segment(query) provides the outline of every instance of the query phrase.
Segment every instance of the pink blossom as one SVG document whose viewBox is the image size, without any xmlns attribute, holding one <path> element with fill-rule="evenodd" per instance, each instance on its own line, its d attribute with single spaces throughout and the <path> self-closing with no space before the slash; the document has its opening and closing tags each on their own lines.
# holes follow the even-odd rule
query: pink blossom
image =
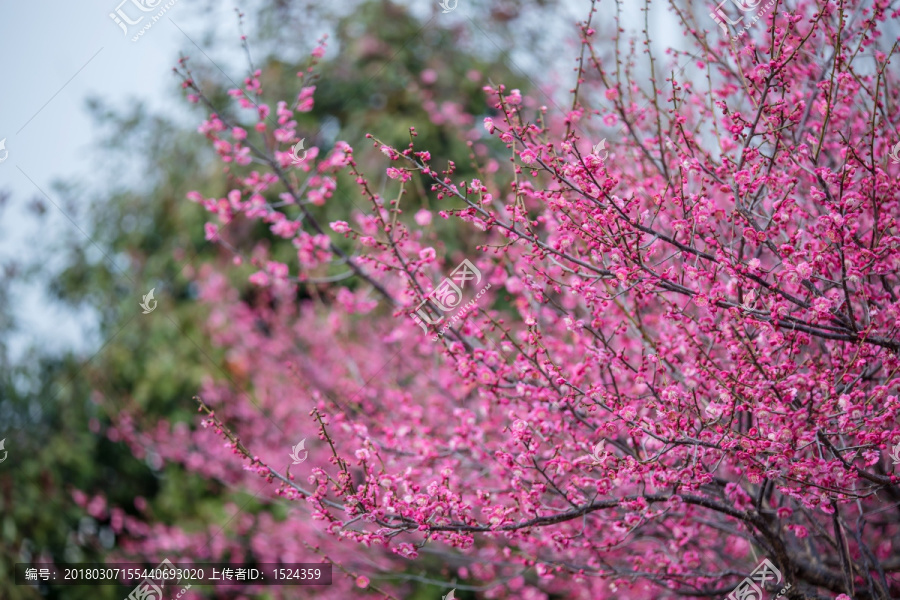
<svg viewBox="0 0 900 600">
<path fill-rule="evenodd" d="M 419 256 L 420 259 L 426 262 L 430 262 L 434 260 L 436 255 L 434 248 L 429 247 L 421 250 L 420 249 Z"/>
<path fill-rule="evenodd" d="M 522 282 L 520 278 L 514 276 L 507 279 L 504 284 L 507 291 L 513 294 L 520 294 L 524 288 Z"/>
<path fill-rule="evenodd" d="M 421 76 L 421 81 L 427 85 L 434 84 L 438 78 L 437 72 L 433 69 L 429 68 L 422 71 Z"/>
<path fill-rule="evenodd" d="M 533 163 L 536 159 L 536 154 L 532 149 L 526 149 L 520 152 L 520 157 L 523 163 L 529 164 Z"/>
<path fill-rule="evenodd" d="M 87 503 L 87 497 L 85 493 L 80 490 L 76 489 L 72 491 L 72 496 L 75 503 L 79 506 L 84 507 Z"/>
<path fill-rule="evenodd" d="M 380 149 L 383 154 L 387 156 L 393 160 L 399 160 L 399 153 L 394 149 L 388 146 L 382 145 Z"/>
<path fill-rule="evenodd" d="M 811 276 L 812 272 L 812 268 L 807 262 L 803 261 L 796 265 L 796 272 L 799 277 L 803 280 L 807 279 Z"/>
<path fill-rule="evenodd" d="M 302 88 L 297 98 L 297 106 L 296 110 L 299 112 L 310 112 L 314 106 L 313 96 L 317 86 L 308 86 Z"/>
<path fill-rule="evenodd" d="M 268 275 L 263 271 L 258 271 L 249 276 L 249 281 L 255 285 L 262 286 L 268 285 L 269 281 Z"/>
<path fill-rule="evenodd" d="M 424 227 L 428 225 L 432 222 L 432 212 L 425 209 L 421 209 L 417 211 L 414 217 L 415 222 L 420 226 Z"/>
<path fill-rule="evenodd" d="M 218 240 L 218 226 L 212 223 L 207 223 L 204 225 L 205 233 L 205 239 L 209 241 L 214 241 Z"/>
<path fill-rule="evenodd" d="M 335 221 L 330 223 L 330 226 L 332 230 L 338 233 L 347 233 L 351 231 L 351 229 L 347 222 L 343 221 Z"/>
<path fill-rule="evenodd" d="M 282 263 L 275 261 L 269 261 L 266 266 L 266 271 L 270 274 L 276 279 L 283 279 L 287 277 L 289 272 L 288 266 Z"/>
<path fill-rule="evenodd" d="M 404 169 L 397 169 L 392 167 L 388 167 L 386 171 L 387 175 L 392 179 L 399 179 L 403 181 L 403 182 L 408 181 L 412 178 L 409 172 Z"/>
<path fill-rule="evenodd" d="M 828 314 L 831 308 L 831 301 L 827 298 L 817 298 L 812 302 L 813 309 L 818 313 L 823 316 Z"/>
</svg>

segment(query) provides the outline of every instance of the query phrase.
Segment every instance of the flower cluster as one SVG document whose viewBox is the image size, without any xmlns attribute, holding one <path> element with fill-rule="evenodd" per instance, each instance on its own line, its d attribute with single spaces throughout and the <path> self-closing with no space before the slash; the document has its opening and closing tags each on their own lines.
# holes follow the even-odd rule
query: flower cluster
<svg viewBox="0 0 900 600">
<path fill-rule="evenodd" d="M 202 274 L 203 299 L 212 307 L 208 330 L 253 394 L 234 389 L 231 381 L 211 379 L 199 395 L 215 412 L 214 429 L 159 431 L 146 441 L 170 448 L 163 457 L 230 484 L 252 486 L 255 476 L 270 480 L 274 494 L 305 506 L 313 520 L 257 524 L 248 550 L 259 556 L 299 552 L 298 538 L 327 535 L 365 545 L 386 572 L 428 552 L 442 554 L 456 577 L 489 583 L 485 597 L 660 598 L 660 586 L 684 597 L 726 595 L 766 555 L 795 588 L 876 599 L 900 594 L 896 557 L 900 555 L 899 480 L 884 451 L 900 440 L 900 335 L 900 186 L 887 154 L 900 113 L 900 78 L 876 43 L 890 2 L 817 3 L 801 0 L 772 13 L 742 39 L 749 45 L 743 52 L 684 23 L 704 57 L 688 64 L 699 77 L 681 76 L 686 57 L 677 55 L 665 85 L 640 86 L 596 47 L 590 21 L 581 24 L 582 53 L 571 111 L 557 115 L 518 90 L 487 86 L 489 119 L 456 119 L 478 146 L 505 145 L 512 159 L 505 178 L 495 159 L 484 159 L 482 179 L 461 180 L 452 161 L 441 171 L 424 148 L 392 148 L 377 141 L 391 185 L 401 189 L 415 177 L 429 185 L 442 217 L 473 231 L 481 242 L 465 255 L 445 256 L 425 214 L 374 193 L 346 142 L 293 168 L 286 149 L 267 152 L 246 131 L 267 132 L 268 106 L 251 102 L 255 124 L 228 123 L 216 113 L 201 127 L 238 183 L 224 199 L 190 195 L 217 218 L 206 237 L 224 244 L 226 225 L 238 218 L 269 223 L 274 236 L 297 247 L 297 261 L 287 265 L 259 257 L 259 302 L 241 303 L 220 273 Z M 472 261 L 492 287 L 436 344 L 408 318 L 437 281 L 464 257 Z M 370 210 L 321 225 L 307 206 L 329 201 L 339 170 L 351 175 Z M 319 432 L 301 478 L 285 469 L 287 451 L 304 430 Z M 279 103 L 276 140 L 287 146 L 299 137 L 289 108 Z M 242 106 L 258 92 L 258 73 L 234 94 Z M 608 156 L 596 156 L 588 132 L 609 139 Z M 304 86 L 294 110 L 311 110 L 314 88 Z M 297 285 L 316 291 L 297 304 Z M 248 151 L 267 168 L 249 170 Z M 301 187 L 288 168 L 306 176 Z"/>
</svg>

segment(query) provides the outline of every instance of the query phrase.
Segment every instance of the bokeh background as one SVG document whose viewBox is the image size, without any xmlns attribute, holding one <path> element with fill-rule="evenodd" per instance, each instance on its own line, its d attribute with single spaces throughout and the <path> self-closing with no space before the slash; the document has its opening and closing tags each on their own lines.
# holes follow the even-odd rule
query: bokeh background
<svg viewBox="0 0 900 600">
<path fill-rule="evenodd" d="M 283 98 L 319 38 L 328 34 L 328 50 L 319 67 L 315 108 L 300 125 L 326 151 L 341 139 L 360 149 L 361 167 L 367 170 L 364 134 L 371 133 L 389 144 L 402 144 L 411 125 L 434 156 L 467 156 L 465 114 L 488 114 L 482 86 L 497 82 L 564 106 L 579 43 L 575 25 L 591 8 L 590 1 L 462 0 L 447 14 L 436 2 L 260 0 L 240 3 L 241 20 L 234 4 L 180 0 L 136 43 L 109 19 L 116 0 L 16 2 L 0 0 L 0 136 L 10 154 L 0 166 L 0 431 L 8 456 L 0 465 L 0 598 L 123 598 L 129 590 L 115 587 L 25 587 L 12 584 L 12 564 L 31 561 L 86 562 L 106 560 L 121 548 L 106 509 L 84 500 L 101 491 L 109 503 L 149 521 L 191 529 L 220 528 L 226 536 L 233 505 L 261 511 L 246 492 L 194 474 L 124 443 L 113 424 L 122 410 L 136 416 L 136 427 L 150 429 L 161 421 L 197 427 L 197 404 L 192 398 L 205 377 L 242 385 L 240 370 L 210 342 L 203 326 L 209 310 L 198 303 L 193 279 L 206 263 L 231 263 L 232 253 L 203 239 L 204 209 L 184 198 L 194 188 L 211 197 L 224 194 L 226 182 L 205 139 L 197 133 L 203 110 L 186 102 L 172 68 L 181 56 L 190 56 L 193 72 L 213 98 L 221 98 L 254 67 L 264 70 L 268 98 Z M 680 44 L 664 4 L 652 6 L 647 18 L 657 52 Z M 443 588 L 428 583 L 433 577 L 418 565 L 415 572 L 394 574 L 410 582 L 411 598 L 438 598 Z M 341 185 L 324 211 L 325 222 L 345 216 L 359 199 L 349 196 L 352 185 Z M 620 4 L 622 36 L 636 35 L 645 24 L 642 4 Z M 600 5 L 595 28 L 613 40 L 615 4 Z M 146 316 L 137 303 L 153 287 L 160 307 Z M 246 280 L 251 267 L 228 270 L 245 295 L 253 294 Z M 421 187 L 410 191 L 410 203 L 428 207 L 428 194 Z M 194 589 L 198 597 L 241 597 L 239 589 L 219 596 L 212 590 Z M 301 597 L 315 597 L 316 588 L 304 588 Z M 249 56 L 239 40 L 247 35 Z M 443 236 L 452 246 L 455 230 Z M 471 177 L 462 164 L 457 176 Z"/>
</svg>

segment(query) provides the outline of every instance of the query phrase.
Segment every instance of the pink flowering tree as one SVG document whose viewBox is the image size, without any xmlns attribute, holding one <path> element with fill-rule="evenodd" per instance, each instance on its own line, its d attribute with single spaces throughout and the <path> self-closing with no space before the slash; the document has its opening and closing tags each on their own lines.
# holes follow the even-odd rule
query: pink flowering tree
<svg viewBox="0 0 900 600">
<path fill-rule="evenodd" d="M 309 79 L 325 47 L 317 47 L 293 97 L 268 105 L 257 71 L 231 94 L 240 109 L 233 118 L 211 103 L 183 60 L 179 70 L 190 100 L 207 105 L 211 113 L 200 129 L 217 150 L 233 188 L 221 199 L 189 194 L 213 214 L 206 236 L 253 266 L 254 300 L 243 300 L 224 275 L 207 267 L 198 275 L 211 337 L 227 353 L 228 377 L 213 374 L 199 394 L 203 424 L 145 431 L 122 424 L 123 437 L 189 469 L 289 509 L 285 518 L 235 508 L 235 531 L 208 545 L 208 534 L 130 523 L 135 548 L 274 562 L 308 560 L 314 550 L 336 563 L 336 584 L 319 596 L 344 598 L 352 586 L 402 598 L 410 583 L 396 574 L 428 571 L 430 580 L 492 598 L 724 598 L 767 559 L 770 575 L 749 580 L 771 597 L 876 599 L 900 596 L 900 483 L 890 453 L 900 441 L 898 388 L 900 307 L 899 183 L 900 72 L 885 22 L 898 16 L 889 0 L 735 2 L 719 8 L 727 26 L 673 4 L 671 13 L 694 46 L 692 53 L 671 51 L 666 59 L 621 47 L 619 37 L 599 39 L 590 17 L 580 25 L 574 85 L 565 110 L 541 95 L 487 86 L 485 127 L 460 125 L 470 156 L 434 156 L 418 145 L 413 122 L 407 148 L 383 145 L 376 130 L 365 143 L 293 147 L 316 132 L 298 130 L 296 116 L 312 109 L 316 92 Z M 377 184 L 356 162 L 362 146 L 381 150 L 386 185 Z M 320 215 L 338 192 L 354 199 L 344 219 L 328 223 Z M 437 212 L 410 203 L 405 191 L 424 181 Z M 269 230 L 242 250 L 235 231 L 262 222 Z M 470 164 L 479 177 L 459 181 L 456 162 Z M 303 438 L 308 456 L 298 463 L 288 453 Z M 451 254 L 440 234 L 449 230 L 458 235 Z M 339 174 L 353 176 L 355 187 L 338 187 Z M 654 75 L 641 81 L 640 59 Z"/>
</svg>

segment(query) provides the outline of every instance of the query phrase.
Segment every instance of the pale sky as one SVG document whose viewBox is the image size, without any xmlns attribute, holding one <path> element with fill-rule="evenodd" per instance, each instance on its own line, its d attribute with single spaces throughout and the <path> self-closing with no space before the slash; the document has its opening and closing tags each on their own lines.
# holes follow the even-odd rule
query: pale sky
<svg viewBox="0 0 900 600">
<path fill-rule="evenodd" d="M 88 248 L 91 241 L 78 230 L 88 230 L 84 214 L 68 212 L 69 218 L 53 204 L 65 209 L 51 187 L 54 180 L 78 180 L 89 190 L 111 185 L 128 187 L 127 174 L 107 171 L 94 148 L 93 122 L 85 109 L 85 99 L 96 95 L 121 108 L 138 98 L 155 110 L 178 115 L 182 109 L 171 68 L 184 50 L 197 60 L 206 60 L 186 36 L 203 46 L 194 0 L 179 0 L 134 43 L 109 16 L 122 0 L 16 2 L 0 0 L 0 140 L 6 138 L 7 159 L 0 164 L 0 188 L 13 194 L 0 216 L 0 264 L 11 258 L 33 256 L 36 248 L 44 248 L 62 232 L 76 234 Z M 46 350 L 89 349 L 102 340 L 81 337 L 93 329 L 94 321 L 91 313 L 72 313 L 47 300 L 36 286 L 19 286 L 13 291 L 13 311 L 21 329 L 12 341 L 11 355 L 16 356 L 30 343 L 40 343 Z M 172 0 L 166 0 L 148 13 L 142 13 L 128 0 L 121 9 L 133 21 L 146 14 L 142 22 L 129 28 L 135 32 Z M 48 209 L 44 222 L 49 225 L 41 229 L 26 207 L 35 196 L 41 196 Z M 222 35 L 238 36 L 232 5 L 226 6 L 221 17 Z M 227 68 L 227 57 L 213 54 L 215 60 Z M 83 207 L 93 200 L 94 194 L 85 194 Z M 59 267 L 50 260 L 49 270 Z"/>
</svg>

